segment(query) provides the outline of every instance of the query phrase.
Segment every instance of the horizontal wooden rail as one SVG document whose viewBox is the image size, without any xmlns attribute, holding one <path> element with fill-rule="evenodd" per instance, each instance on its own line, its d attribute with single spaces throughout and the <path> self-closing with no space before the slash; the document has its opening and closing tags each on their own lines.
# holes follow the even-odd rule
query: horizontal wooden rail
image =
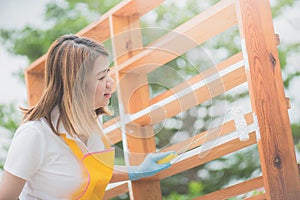
<svg viewBox="0 0 300 200">
<path fill-rule="evenodd" d="M 116 129 L 115 129 L 112 131 L 106 134 L 106 137 L 107 135 L 109 141 L 111 145 L 114 144 L 115 144 L 121 141 L 122 139 L 121 127 L 120 127 Z"/>
<path fill-rule="evenodd" d="M 179 87 L 181 90 L 177 93 L 168 92 L 168 97 L 163 99 L 159 98 L 159 102 L 152 101 L 151 105 L 145 109 L 133 114 L 128 114 L 125 120 L 112 125 L 104 129 L 104 132 L 107 133 L 114 130 L 119 128 L 121 123 L 126 124 L 133 122 L 142 126 L 154 124 L 158 123 L 163 120 L 174 116 L 179 113 L 208 100 L 221 94 L 243 83 L 247 80 L 245 72 L 243 65 L 243 61 L 236 63 L 226 62 L 226 67 L 219 65 L 223 68 L 221 71 L 215 70 L 215 74 L 207 73 L 208 75 L 207 77 L 203 77 L 202 74 L 197 75 L 189 81 L 185 82 L 173 90 L 177 91 Z M 228 64 L 234 64 L 229 66 Z M 205 75 L 206 72 L 202 73 Z M 173 89 L 169 90 L 172 91 Z"/>
<path fill-rule="evenodd" d="M 182 151 L 187 151 L 195 148 L 198 147 L 206 142 L 213 140 L 214 140 L 218 137 L 221 137 L 232 132 L 236 130 L 235 124 L 233 120 L 231 120 L 223 124 L 218 127 L 213 128 L 209 130 L 207 130 L 192 137 L 183 141 L 172 145 L 168 147 L 163 149 L 162 151 L 177 151 L 175 152 Z M 244 116 L 248 126 L 249 125 L 253 123 L 253 116 L 252 118 L 253 113 L 248 113 L 244 115 Z"/>
<path fill-rule="evenodd" d="M 163 179 L 168 177 L 182 172 L 188 170 L 192 168 L 208 162 L 216 159 L 225 155 L 241 149 L 254 144 L 256 143 L 256 136 L 254 132 L 251 132 L 249 140 L 245 141 L 241 141 L 237 138 L 229 141 L 223 144 L 215 146 L 215 147 L 210 149 L 206 151 L 204 151 L 199 154 L 198 155 L 198 151 L 194 151 L 193 155 L 187 156 L 172 164 L 172 166 L 167 170 L 162 171 L 158 173 L 158 174 L 154 176 L 141 179 L 141 181 L 146 180 L 152 180 Z M 123 184 L 123 186 L 119 186 L 113 187 L 110 188 L 111 192 L 110 195 L 116 196 L 124 193 L 128 191 L 128 187 L 127 189 Z M 201 155 L 206 154 L 205 157 Z M 188 165 L 185 163 L 189 163 Z M 189 154 L 189 152 L 186 153 Z"/>
<path fill-rule="evenodd" d="M 235 5 L 233 0 L 223 0 L 193 18 L 189 21 L 163 36 L 161 38 L 144 48 L 142 52 L 122 63 L 119 67 L 120 73 L 125 73 L 132 70 L 148 73 L 168 62 L 181 55 L 187 51 L 197 46 L 231 27 L 237 23 L 235 12 Z M 136 49 L 137 51 L 141 51 L 141 49 Z"/>
<path fill-rule="evenodd" d="M 207 194 L 200 197 L 195 198 L 192 200 L 218 200 L 230 198 L 239 195 L 244 194 L 246 193 L 263 187 L 263 180 L 262 176 L 260 176 L 244 182 L 225 188 L 212 193 Z"/>
<path fill-rule="evenodd" d="M 188 86 L 195 84 L 200 81 L 211 76 L 220 71 L 225 70 L 236 63 L 237 63 L 243 60 L 243 57 L 241 52 L 238 53 L 217 64 L 216 66 L 212 67 L 209 68 L 204 71 L 199 73 L 199 75 L 195 76 L 180 84 L 170 89 L 163 93 L 158 95 L 150 100 L 150 105 L 152 105 L 167 98 L 180 91 L 184 89 Z"/>
<path fill-rule="evenodd" d="M 150 100 L 150 105 L 154 105 L 159 102 L 187 88 L 208 77 L 213 75 L 217 72 L 224 70 L 225 70 L 236 63 L 242 61 L 242 53 L 240 52 L 223 61 L 215 66 L 208 69 L 196 76 L 191 78 L 185 82 L 184 82 L 165 92 Z M 117 142 L 121 141 L 121 132 L 120 128 L 121 124 L 119 117 L 117 117 L 104 123 L 103 128 L 104 126 L 104 131 L 110 139 L 113 144 L 117 143 Z M 115 67 L 112 68 L 115 69 Z"/>
<path fill-rule="evenodd" d="M 110 37 L 110 24 L 109 19 L 111 15 L 118 16 L 126 17 L 133 16 L 142 16 L 161 4 L 164 0 L 154 0 L 150 1 L 138 0 L 126 0 L 121 2 L 102 16 L 99 21 L 95 22 L 78 32 L 78 35 L 88 37 L 96 40 L 100 42 L 102 42 L 106 40 Z"/>
<path fill-rule="evenodd" d="M 261 175 L 258 177 L 254 178 L 241 183 L 236 184 L 220 190 L 210 193 L 200 197 L 195 198 L 192 200 L 216 200 L 225 199 L 239 195 L 244 194 L 253 190 L 262 188 L 264 187 L 263 183 L 263 179 Z M 118 195 L 128 192 L 128 184 L 126 183 L 122 183 L 115 186 L 111 187 L 108 188 L 105 195 L 104 199 L 109 199 Z M 266 200 L 266 196 L 263 192 L 263 194 L 259 194 L 245 199 L 246 200 Z M 249 113 L 245 115 L 248 124 L 253 122 L 252 121 L 251 113 Z M 298 163 L 299 169 L 299 175 L 300 173 L 300 166 Z"/>
<path fill-rule="evenodd" d="M 122 139 L 121 131 L 121 127 L 119 125 L 119 127 L 109 132 L 105 132 L 104 130 L 104 132 L 108 138 L 111 144 L 115 144 L 121 141 Z M 120 117 L 118 116 L 104 123 L 103 126 L 104 129 L 112 125 L 118 126 L 116 125 L 120 124 Z"/>
<path fill-rule="evenodd" d="M 114 197 L 125 193 L 128 192 L 128 184 L 126 181 L 125 183 L 117 184 L 113 184 L 113 185 L 112 187 L 110 183 L 107 187 L 106 192 L 105 190 L 104 200 L 113 198 Z"/>
<path fill-rule="evenodd" d="M 246 200 L 267 200 L 266 194 L 264 192 L 263 194 L 259 194 L 245 199 Z"/>
<path fill-rule="evenodd" d="M 128 116 L 133 122 L 142 126 L 156 124 L 166 119 L 174 116 L 195 106 L 200 104 L 221 94 L 245 82 L 246 78 L 244 67 L 241 67 L 237 69 L 206 84 L 207 80 L 202 80 L 195 84 L 187 87 L 182 91 L 173 95 L 169 98 L 163 100 L 150 106 L 150 107 L 139 112 Z M 186 92 L 188 94 L 181 95 Z"/>
<path fill-rule="evenodd" d="M 163 179 L 190 169 L 200 165 L 216 159 L 233 152 L 249 146 L 255 144 L 256 144 L 256 136 L 254 132 L 249 133 L 250 138 L 246 141 L 241 141 L 237 138 L 229 141 L 223 144 L 219 145 L 204 152 L 201 151 L 201 146 L 199 150 L 197 149 L 191 150 L 194 152 L 193 155 L 189 156 L 185 156 L 182 158 L 178 157 L 179 160 L 178 160 L 167 170 L 162 171 L 153 177 L 145 178 L 143 179 Z M 187 152 L 188 155 L 191 152 Z"/>
</svg>

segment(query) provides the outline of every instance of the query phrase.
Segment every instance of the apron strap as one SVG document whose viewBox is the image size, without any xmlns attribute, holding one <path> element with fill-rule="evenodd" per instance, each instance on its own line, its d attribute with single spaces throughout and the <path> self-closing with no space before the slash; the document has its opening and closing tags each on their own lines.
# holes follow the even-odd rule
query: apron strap
<svg viewBox="0 0 300 200">
<path fill-rule="evenodd" d="M 72 151 L 79 160 L 81 160 L 82 159 L 84 155 L 79 147 L 76 142 L 77 141 L 75 141 L 71 139 L 67 139 L 66 134 L 61 134 L 61 136 L 64 140 L 66 144 L 70 147 Z"/>
</svg>

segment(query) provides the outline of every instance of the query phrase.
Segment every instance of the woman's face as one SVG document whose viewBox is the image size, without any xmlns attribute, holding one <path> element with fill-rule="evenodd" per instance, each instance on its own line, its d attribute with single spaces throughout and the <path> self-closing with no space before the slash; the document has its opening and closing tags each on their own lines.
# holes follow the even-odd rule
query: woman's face
<svg viewBox="0 0 300 200">
<path fill-rule="evenodd" d="M 100 55 L 95 61 L 91 75 L 88 81 L 89 85 L 90 91 L 94 93 L 94 108 L 96 109 L 98 108 L 107 106 L 111 97 L 112 89 L 112 87 L 114 83 L 112 78 L 110 77 L 109 72 L 109 64 L 108 59 L 106 56 Z"/>
</svg>

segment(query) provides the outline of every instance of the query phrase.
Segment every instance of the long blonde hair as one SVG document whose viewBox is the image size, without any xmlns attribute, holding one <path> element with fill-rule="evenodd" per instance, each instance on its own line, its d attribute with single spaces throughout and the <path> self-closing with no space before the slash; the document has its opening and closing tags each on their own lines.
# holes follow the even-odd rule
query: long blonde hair
<svg viewBox="0 0 300 200">
<path fill-rule="evenodd" d="M 59 120 L 57 124 L 62 123 L 69 134 L 87 138 L 91 134 L 97 132 L 102 133 L 99 127 L 96 119 L 98 115 L 104 113 L 106 108 L 99 108 L 94 110 L 91 100 L 90 94 L 87 94 L 87 83 L 88 75 L 92 70 L 95 59 L 100 56 L 108 56 L 106 49 L 100 44 L 90 39 L 73 35 L 65 35 L 56 40 L 49 48 L 45 68 L 45 89 L 43 94 L 39 101 L 34 107 L 27 109 L 23 109 L 24 113 L 23 122 L 27 121 L 36 120 L 45 117 L 51 128 L 55 134 L 59 135 L 58 130 L 58 124 L 55 128 L 52 122 L 51 115 L 52 110 L 57 106 L 60 114 Z"/>
</svg>

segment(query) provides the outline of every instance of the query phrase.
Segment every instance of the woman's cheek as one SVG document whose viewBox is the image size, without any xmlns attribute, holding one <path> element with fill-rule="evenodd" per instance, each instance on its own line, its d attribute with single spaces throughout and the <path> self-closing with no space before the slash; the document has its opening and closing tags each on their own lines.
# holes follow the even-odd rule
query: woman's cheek
<svg viewBox="0 0 300 200">
<path fill-rule="evenodd" d="M 95 91 L 95 102 L 99 104 L 100 103 L 101 103 L 104 97 L 104 86 L 103 88 L 102 84 L 99 83 L 96 88 Z M 95 105 L 98 106 L 104 106 L 102 105 Z"/>
</svg>

